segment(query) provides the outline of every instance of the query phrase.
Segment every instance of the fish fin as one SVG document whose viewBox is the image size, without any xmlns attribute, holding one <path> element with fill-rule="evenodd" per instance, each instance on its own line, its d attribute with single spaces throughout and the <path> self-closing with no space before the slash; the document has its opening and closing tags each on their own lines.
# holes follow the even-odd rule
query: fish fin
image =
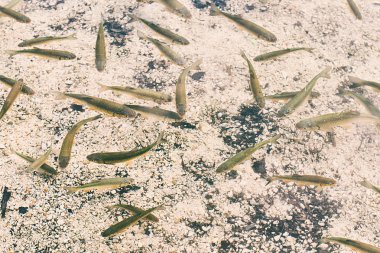
<svg viewBox="0 0 380 253">
<path fill-rule="evenodd" d="M 216 16 L 221 14 L 221 12 L 218 8 L 214 3 L 211 3 L 210 16 Z"/>
<path fill-rule="evenodd" d="M 77 35 L 78 34 L 74 33 L 68 36 L 67 35 L 67 39 L 77 39 Z"/>
<path fill-rule="evenodd" d="M 305 48 L 302 50 L 309 52 L 309 53 L 313 53 L 314 48 Z"/>
<path fill-rule="evenodd" d="M 97 91 L 102 92 L 109 90 L 109 87 L 105 85 L 98 83 L 96 84 L 99 86 L 99 90 Z"/>
<path fill-rule="evenodd" d="M 78 191 L 78 188 L 74 187 L 63 187 L 63 189 L 68 191 L 69 194 L 70 192 L 70 194 L 75 192 Z"/>
<path fill-rule="evenodd" d="M 11 56 L 9 57 L 11 57 L 17 54 L 18 52 L 15 50 L 6 50 L 5 52 Z"/>
<path fill-rule="evenodd" d="M 363 82 L 363 80 L 357 77 L 352 76 L 348 76 L 349 81 L 354 84 L 353 85 L 352 87 L 355 87 L 353 88 L 361 86 Z"/>
<path fill-rule="evenodd" d="M 66 99 L 66 97 L 64 93 L 57 91 L 53 91 L 52 94 L 53 94 L 57 97 L 54 98 L 57 100 L 62 100 Z"/>
<path fill-rule="evenodd" d="M 162 139 L 163 139 L 164 132 L 161 132 L 158 137 L 156 141 L 156 145 L 158 145 L 162 143 Z"/>
<path fill-rule="evenodd" d="M 141 39 L 147 40 L 148 38 L 144 33 L 139 30 L 137 32 L 137 36 Z"/>
<path fill-rule="evenodd" d="M 320 73 L 320 77 L 328 78 L 329 79 L 331 78 L 330 73 L 330 72 L 332 68 L 329 66 L 327 67 Z"/>
<path fill-rule="evenodd" d="M 316 192 L 318 193 L 322 192 L 323 187 L 319 185 L 319 186 L 316 187 Z"/>
<path fill-rule="evenodd" d="M 266 181 L 267 179 L 267 181 L 266 185 L 264 186 L 266 186 L 273 182 L 275 179 L 274 177 L 267 177 Z"/>
<path fill-rule="evenodd" d="M 138 19 L 140 18 L 135 15 L 133 14 L 128 14 L 129 18 L 130 16 L 130 20 L 127 22 L 130 23 L 140 20 Z"/>
</svg>

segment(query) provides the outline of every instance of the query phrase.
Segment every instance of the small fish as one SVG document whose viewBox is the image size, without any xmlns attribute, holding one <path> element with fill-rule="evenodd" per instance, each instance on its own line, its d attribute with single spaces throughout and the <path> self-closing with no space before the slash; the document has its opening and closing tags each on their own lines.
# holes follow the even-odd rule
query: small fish
<svg viewBox="0 0 380 253">
<path fill-rule="evenodd" d="M 241 56 L 242 56 L 245 61 L 246 59 L 249 68 L 250 80 L 250 88 L 253 94 L 253 96 L 255 100 L 260 108 L 264 108 L 265 106 L 265 101 L 264 97 L 259 80 L 254 69 L 252 64 L 246 55 L 242 50 L 241 52 Z"/>
<path fill-rule="evenodd" d="M 24 23 L 30 23 L 31 21 L 32 20 L 28 17 L 20 13 L 9 8 L 4 7 L 0 6 L 0 12 L 7 16 L 12 18 L 19 22 Z"/>
<path fill-rule="evenodd" d="M 136 98 L 147 100 L 159 101 L 166 102 L 171 102 L 173 98 L 172 97 L 171 95 L 147 89 L 138 88 L 129 86 L 110 86 L 104 85 L 97 83 L 100 87 L 99 91 L 101 92 L 105 91 L 110 90 L 118 92 L 125 93 Z"/>
<path fill-rule="evenodd" d="M 106 53 L 105 42 L 104 25 L 103 21 L 99 24 L 99 28 L 97 36 L 96 45 L 96 50 L 95 48 L 96 55 L 96 59 L 95 61 L 97 70 L 101 72 L 102 71 L 105 69 L 106 63 Z"/>
<path fill-rule="evenodd" d="M 344 95 L 350 96 L 356 99 L 361 103 L 362 103 L 369 113 L 373 115 L 373 116 L 380 117 L 380 110 L 367 98 L 363 96 L 362 95 L 352 91 L 341 89 L 343 88 L 338 88 L 339 94 Z"/>
<path fill-rule="evenodd" d="M 297 129 L 308 130 L 315 130 L 330 131 L 332 127 L 340 126 L 344 126 L 350 123 L 361 121 L 364 121 L 380 123 L 380 118 L 370 115 L 364 115 L 357 111 L 342 111 L 344 112 L 332 113 L 318 116 L 299 121 L 296 125 Z"/>
<path fill-rule="evenodd" d="M 353 0 L 347 0 L 348 3 L 351 9 L 355 15 L 357 19 L 362 20 L 362 15 L 359 9 Z"/>
<path fill-rule="evenodd" d="M 185 65 L 185 61 L 180 55 L 175 52 L 168 46 L 164 43 L 158 40 L 153 38 L 146 35 L 140 31 L 137 31 L 137 34 L 139 38 L 144 40 L 149 41 L 155 45 L 159 50 L 162 54 L 169 58 L 171 61 L 180 66 L 184 66 Z"/>
<path fill-rule="evenodd" d="M 37 171 L 45 174 L 54 175 L 58 174 L 56 170 L 52 167 L 49 165 L 45 163 L 43 163 Z M 31 163 L 35 162 L 37 160 L 32 157 L 16 152 L 15 153 L 15 154 L 27 161 Z"/>
<path fill-rule="evenodd" d="M 0 82 L 2 82 L 8 86 L 11 87 L 13 87 L 17 82 L 18 81 L 4 76 L 2 75 L 0 75 Z M 22 87 L 21 92 L 27 95 L 34 95 L 35 93 L 31 88 L 24 84 Z"/>
<path fill-rule="evenodd" d="M 135 224 L 140 220 L 143 219 L 148 216 L 153 212 L 162 208 L 162 206 L 156 206 L 158 207 L 151 208 L 145 211 L 141 212 L 140 212 L 113 225 L 100 234 L 104 237 L 114 236 L 123 232 Z"/>
<path fill-rule="evenodd" d="M 367 86 L 371 87 L 374 91 L 379 92 L 380 92 L 380 83 L 375 82 L 371 81 L 364 80 L 356 77 L 350 76 L 348 76 L 350 82 L 352 83 L 351 88 L 355 88 L 363 86 Z"/>
<path fill-rule="evenodd" d="M 41 172 L 45 172 L 42 170 L 40 170 L 40 167 L 46 162 L 52 151 L 52 149 L 50 148 L 40 157 L 36 159 L 36 160 L 31 163 L 27 170 L 29 172 L 37 171 Z"/>
<path fill-rule="evenodd" d="M 145 155 L 156 146 L 160 144 L 162 139 L 163 134 L 161 133 L 158 138 L 155 142 L 147 146 L 140 149 L 134 149 L 130 151 L 114 152 L 108 152 L 94 153 L 87 156 L 87 159 L 90 161 L 102 164 L 114 164 L 124 162 L 129 162 L 137 158 Z"/>
<path fill-rule="evenodd" d="M 21 91 L 23 86 L 23 82 L 22 80 L 18 80 L 12 87 L 11 90 L 8 95 L 6 99 L 0 112 L 0 119 L 4 118 L 3 117 L 10 108 L 17 98 Z"/>
<path fill-rule="evenodd" d="M 321 242 L 332 242 L 341 244 L 348 247 L 357 252 L 366 253 L 380 253 L 380 248 L 373 246 L 369 244 L 354 240 L 348 239 L 349 238 L 337 237 L 330 237 L 326 238 L 322 238 Z"/>
<path fill-rule="evenodd" d="M 75 100 L 77 102 L 88 106 L 92 109 L 99 111 L 111 116 L 128 117 L 134 117 L 136 116 L 136 112 L 130 108 L 125 105 L 121 104 L 108 100 L 96 97 L 86 95 L 82 94 L 67 93 L 55 92 L 57 95 L 56 99 L 60 99 L 71 98 Z"/>
<path fill-rule="evenodd" d="M 180 75 L 177 81 L 176 86 L 176 106 L 177 112 L 181 118 L 183 118 L 185 114 L 187 109 L 186 92 L 186 80 L 188 73 L 192 70 L 197 68 L 202 62 L 202 60 L 198 60 L 188 67 L 184 69 L 183 70 Z"/>
<path fill-rule="evenodd" d="M 380 193 L 380 187 L 378 186 L 373 185 L 373 184 L 366 180 L 362 181 L 361 180 L 360 184 L 365 187 L 372 190 L 377 191 L 375 192 Z"/>
<path fill-rule="evenodd" d="M 172 41 L 182 45 L 188 45 L 189 43 L 189 41 L 185 38 L 167 29 L 161 27 L 149 21 L 139 17 L 133 14 L 128 14 L 128 15 L 132 20 L 133 21 L 140 21 L 159 34 L 163 36 Z"/>
<path fill-rule="evenodd" d="M 59 156 L 59 165 L 61 168 L 65 168 L 68 166 L 71 156 L 71 151 L 74 143 L 74 139 L 76 134 L 82 126 L 92 121 L 94 121 L 101 118 L 102 117 L 101 115 L 97 115 L 97 116 L 85 119 L 79 122 L 72 127 L 64 139 L 63 144 L 62 142 L 61 150 Z"/>
<path fill-rule="evenodd" d="M 17 50 L 8 50 L 7 52 L 11 57 L 18 54 L 32 54 L 37 55 L 43 57 L 51 58 L 61 60 L 71 60 L 76 58 L 76 55 L 72 53 L 67 51 L 55 50 L 46 49 L 42 49 L 35 47 L 31 49 Z"/>
<path fill-rule="evenodd" d="M 126 104 L 127 107 L 137 112 L 143 116 L 147 118 L 150 118 L 148 117 L 152 116 L 165 120 L 180 120 L 182 119 L 180 115 L 178 113 L 171 111 L 159 108 L 160 107 L 152 107 L 137 105 Z"/>
<path fill-rule="evenodd" d="M 11 9 L 15 6 L 20 2 L 23 0 L 13 0 L 11 1 L 3 7 L 10 9 Z M 1 13 L 0 12 L 0 17 L 5 16 L 6 16 L 5 14 Z"/>
<path fill-rule="evenodd" d="M 88 192 L 94 190 L 96 190 L 103 191 L 116 189 L 130 185 L 134 180 L 129 178 L 125 178 L 118 177 L 114 178 L 109 178 L 98 180 L 93 181 L 89 183 L 80 186 L 74 187 L 65 187 L 63 188 L 69 192 L 69 193 L 73 193 L 79 191 Z"/>
<path fill-rule="evenodd" d="M 279 110 L 278 114 L 279 118 L 285 116 L 294 112 L 296 108 L 298 108 L 310 95 L 319 78 L 330 78 L 330 76 L 329 72 L 331 71 L 331 67 L 327 67 L 321 72 L 317 75 L 299 92 L 292 98 Z"/>
<path fill-rule="evenodd" d="M 226 172 L 231 170 L 237 165 L 250 158 L 253 153 L 264 146 L 270 143 L 276 143 L 277 141 L 281 136 L 282 135 L 277 135 L 269 139 L 263 141 L 253 146 L 242 151 L 230 158 L 226 161 L 219 165 L 216 171 L 218 173 Z"/>
<path fill-rule="evenodd" d="M 39 37 L 28 40 L 25 40 L 17 45 L 20 47 L 25 47 L 34 45 L 47 43 L 49 42 L 61 40 L 68 39 L 76 39 L 76 34 L 72 34 L 72 35 L 60 37 L 49 36 L 45 37 Z"/>
<path fill-rule="evenodd" d="M 279 50 L 263 54 L 260 55 L 255 57 L 254 60 L 255 61 L 263 61 L 275 58 L 279 56 L 281 56 L 288 53 L 302 50 L 312 53 L 313 48 L 299 47 L 295 48 L 289 48 L 281 50 Z"/>
<path fill-rule="evenodd" d="M 273 101 L 278 101 L 282 100 L 287 101 L 292 98 L 298 93 L 301 91 L 296 91 L 294 92 L 283 92 L 276 94 L 263 97 L 266 99 L 275 100 Z M 318 92 L 312 91 L 310 95 L 311 98 L 318 98 L 320 95 L 320 93 Z"/>
<path fill-rule="evenodd" d="M 179 16 L 189 19 L 192 17 L 190 11 L 181 3 L 177 0 L 154 0 L 166 6 L 168 10 Z"/>
<path fill-rule="evenodd" d="M 234 15 L 224 12 L 223 12 L 217 8 L 217 6 L 213 3 L 211 3 L 211 8 L 210 15 L 213 16 L 222 15 L 236 23 L 243 28 L 259 37 L 260 38 L 264 39 L 270 42 L 274 42 L 278 40 L 277 39 L 276 36 L 264 28 L 250 21 L 244 19 L 240 16 L 238 15 Z"/>
<path fill-rule="evenodd" d="M 133 214 L 137 214 L 146 211 L 142 209 L 131 205 L 121 204 L 115 204 L 117 205 L 109 206 L 108 209 L 111 209 L 118 208 L 127 210 L 133 213 Z M 146 219 L 154 222 L 158 222 L 159 220 L 155 215 L 151 214 L 145 217 Z"/>
<path fill-rule="evenodd" d="M 334 186 L 337 182 L 333 179 L 315 175 L 301 175 L 295 174 L 293 175 L 279 175 L 269 178 L 269 182 L 271 182 L 275 180 L 280 180 L 286 182 L 284 183 L 293 182 L 300 186 L 307 186 L 314 185 L 320 187 L 330 186 Z"/>
</svg>

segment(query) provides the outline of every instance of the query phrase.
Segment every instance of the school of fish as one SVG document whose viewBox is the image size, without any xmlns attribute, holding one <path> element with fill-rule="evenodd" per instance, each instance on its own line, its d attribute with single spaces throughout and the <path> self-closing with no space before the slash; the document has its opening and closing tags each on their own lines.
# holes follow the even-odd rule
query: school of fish
<svg viewBox="0 0 380 253">
<path fill-rule="evenodd" d="M 69 164 L 76 134 L 86 125 L 102 118 L 102 115 L 131 119 L 140 116 L 166 121 L 180 121 L 186 118 L 186 113 L 192 108 L 187 99 L 186 78 L 192 70 L 199 69 L 202 63 L 202 59 L 186 62 L 181 53 L 175 51 L 171 48 L 170 43 L 186 46 L 192 42 L 163 25 L 158 24 L 129 12 L 130 22 L 140 22 L 160 36 L 163 40 L 158 39 L 140 31 L 136 32 L 142 43 L 148 43 L 150 47 L 156 47 L 166 59 L 183 68 L 178 77 L 175 94 L 175 111 L 141 105 L 124 104 L 84 94 L 56 92 L 56 99 L 71 99 L 101 114 L 79 121 L 68 132 L 61 145 L 58 161 L 61 172 L 47 163 L 53 151 L 51 146 L 36 158 L 14 151 L 16 155 L 29 163 L 24 172 L 37 172 L 52 176 L 62 173 Z M 331 78 L 330 73 L 332 68 L 328 66 L 320 70 L 313 70 L 314 76 L 303 88 L 297 91 L 287 91 L 267 96 L 260 82 L 260 73 L 256 73 L 254 63 L 272 60 L 290 53 L 304 51 L 313 53 L 313 48 L 301 46 L 299 47 L 282 49 L 257 55 L 251 62 L 248 53 L 240 50 L 240 55 L 246 64 L 249 77 L 249 87 L 254 101 L 259 108 L 269 107 L 267 101 L 283 101 L 283 105 L 277 113 L 278 121 L 292 114 L 302 107 L 305 101 L 318 98 L 322 95 L 314 90 L 318 82 Z M 364 80 L 358 77 L 348 76 L 348 80 L 352 84 L 349 88 L 338 88 L 338 95 L 353 98 L 363 105 L 368 113 L 351 110 L 329 113 L 304 119 L 294 124 L 296 129 L 308 131 L 333 131 L 334 127 L 355 123 L 374 123 L 380 126 L 380 110 L 370 100 L 353 89 L 360 87 L 370 87 L 376 92 L 380 92 L 380 83 Z M 16 49 L 5 51 L 12 57 L 22 54 L 32 55 L 59 60 L 74 60 L 77 56 L 73 53 L 63 50 L 55 50 L 34 47 L 57 41 L 67 41 L 78 38 L 76 34 L 55 37 L 48 35 L 31 39 L 26 38 L 17 45 L 26 49 Z M 101 151 L 87 155 L 88 161 L 100 164 L 128 163 L 151 153 L 165 138 L 165 133 L 157 133 L 157 139 L 145 146 L 128 150 L 114 151 Z M 164 205 L 144 209 L 127 204 L 115 204 L 107 209 L 123 209 L 129 211 L 131 215 L 101 232 L 102 237 L 112 237 L 124 232 L 139 221 L 156 222 L 160 220 L 152 213 L 163 209 Z M 238 15 L 233 14 L 220 10 L 215 3 L 210 3 L 210 15 L 223 17 L 218 21 L 222 23 L 228 20 L 249 33 L 270 43 L 278 41 L 276 35 L 263 27 Z M 20 94 L 32 96 L 39 92 L 25 84 L 21 78 L 14 79 L 0 75 L 0 82 L 11 88 L 0 109 L 0 121 L 10 120 L 12 116 L 10 110 Z M 99 84 L 99 92 L 111 91 L 143 100 L 154 101 L 158 103 L 170 103 L 174 100 L 172 95 L 153 90 L 129 86 L 118 86 Z M 236 168 L 245 161 L 251 158 L 256 151 L 268 145 L 274 145 L 285 136 L 277 134 L 267 139 L 263 140 L 253 146 L 239 152 L 222 162 L 216 168 L 215 173 L 225 173 Z M 65 186 L 64 189 L 69 193 L 96 191 L 108 191 L 133 184 L 133 178 L 101 178 L 76 186 Z M 318 175 L 307 175 L 292 174 L 288 175 L 273 175 L 267 178 L 268 184 L 276 180 L 301 186 L 315 186 L 319 189 L 326 187 L 332 187 L 339 183 L 334 179 Z M 107 68 L 107 40 L 102 17 L 94 37 L 95 50 L 94 55 L 95 62 L 94 67 L 100 72 Z M 344 245 L 358 252 L 380 252 L 380 248 L 362 242 L 340 237 L 326 237 L 321 240 L 327 243 L 336 243 Z M 191 22 L 192 16 L 190 10 L 178 0 L 156 0 L 174 14 Z M 13 9 L 21 1 L 13 0 L 8 4 L 0 7 L 0 15 L 11 18 L 20 23 L 31 23 L 31 18 Z M 358 20 L 363 18 L 359 9 L 353 0 L 347 0 L 348 5 Z M 364 179 L 359 184 L 380 194 L 379 187 Z"/>
</svg>

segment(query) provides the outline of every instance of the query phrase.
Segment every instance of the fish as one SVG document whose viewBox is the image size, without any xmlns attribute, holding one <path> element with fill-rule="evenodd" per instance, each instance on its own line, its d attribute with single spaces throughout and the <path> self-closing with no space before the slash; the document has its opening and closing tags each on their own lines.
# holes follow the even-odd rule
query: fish
<svg viewBox="0 0 380 253">
<path fill-rule="evenodd" d="M 154 0 L 164 5 L 168 10 L 181 17 L 188 19 L 190 19 L 192 16 L 189 10 L 181 3 L 177 0 Z"/>
<path fill-rule="evenodd" d="M 101 118 L 102 117 L 101 115 L 97 115 L 97 116 L 85 119 L 75 124 L 70 130 L 64 139 L 61 148 L 58 160 L 59 162 L 59 166 L 62 168 L 66 168 L 68 165 L 71 157 L 71 153 L 74 142 L 74 139 L 76 134 L 82 126 L 92 121 L 94 121 Z"/>
<path fill-rule="evenodd" d="M 11 107 L 17 98 L 21 91 L 23 86 L 23 82 L 22 80 L 18 80 L 12 87 L 1 109 L 0 114 L 0 118 L 1 120 L 6 113 Z"/>
<path fill-rule="evenodd" d="M 293 92 L 282 92 L 277 94 L 265 96 L 264 98 L 266 99 L 278 101 L 282 100 L 287 101 L 295 96 L 299 91 L 295 91 Z M 318 92 L 312 91 L 310 95 L 311 98 L 316 98 L 320 96 L 320 93 Z"/>
<path fill-rule="evenodd" d="M 40 167 L 45 163 L 52 152 L 52 150 L 50 147 L 45 153 L 30 164 L 27 170 L 29 172 L 37 171 L 41 172 L 45 172 L 42 170 L 40 170 Z"/>
<path fill-rule="evenodd" d="M 341 89 L 343 88 L 338 88 L 339 94 L 344 95 L 350 96 L 356 99 L 362 104 L 363 104 L 367 111 L 374 116 L 379 117 L 380 117 L 380 110 L 367 98 L 363 96 L 362 95 L 352 91 Z"/>
<path fill-rule="evenodd" d="M 178 115 L 182 118 L 183 118 L 187 110 L 186 89 L 186 80 L 188 73 L 192 70 L 197 68 L 202 62 L 202 60 L 198 60 L 188 67 L 184 69 L 183 70 L 180 75 L 177 81 L 176 86 L 176 107 Z"/>
<path fill-rule="evenodd" d="M 37 171 L 38 172 L 50 175 L 55 175 L 59 173 L 51 166 L 45 163 L 43 163 Z M 32 157 L 16 152 L 15 153 L 15 154 L 27 161 L 31 163 L 35 162 L 37 160 Z"/>
<path fill-rule="evenodd" d="M 213 3 L 211 3 L 211 7 L 210 14 L 212 16 L 222 15 L 232 21 L 236 23 L 243 28 L 249 32 L 252 33 L 260 38 L 261 38 L 270 42 L 274 42 L 278 40 L 277 39 L 275 35 L 266 29 L 250 21 L 244 19 L 239 15 L 235 15 L 224 12 L 217 8 L 217 6 Z"/>
<path fill-rule="evenodd" d="M 137 213 L 136 214 L 117 223 L 111 226 L 100 234 L 104 237 L 109 237 L 114 236 L 123 232 L 135 224 L 140 220 L 143 219 L 149 215 L 156 210 L 158 210 L 162 208 L 162 206 L 158 206 L 149 209 L 145 211 Z"/>
<path fill-rule="evenodd" d="M 352 76 L 348 76 L 350 82 L 352 83 L 351 88 L 355 88 L 363 86 L 367 86 L 371 87 L 374 91 L 379 92 L 380 92 L 380 83 L 377 82 L 364 80 L 357 77 Z"/>
<path fill-rule="evenodd" d="M 5 84 L 10 87 L 12 87 L 16 84 L 17 80 L 16 80 L 3 76 L 4 75 L 0 75 L 0 82 L 4 83 Z M 35 93 L 35 91 L 31 88 L 24 84 L 22 87 L 21 91 L 23 94 L 30 95 L 34 95 Z"/>
<path fill-rule="evenodd" d="M 327 243 L 325 242 L 329 242 L 338 243 L 348 247 L 353 250 L 357 252 L 366 253 L 380 253 L 380 248 L 373 246 L 369 244 L 354 240 L 348 239 L 349 238 L 337 237 L 328 237 L 326 238 L 322 238 L 321 241 Z"/>
<path fill-rule="evenodd" d="M 66 51 L 59 50 L 43 49 L 35 47 L 31 49 L 15 50 L 10 50 L 6 51 L 11 57 L 18 54 L 32 54 L 37 55 L 43 57 L 61 60 L 71 60 L 76 58 L 76 55 L 70 52 Z"/>
<path fill-rule="evenodd" d="M 126 104 L 127 107 L 137 112 L 144 117 L 148 118 L 152 116 L 165 120 L 180 120 L 183 118 L 176 112 L 175 112 L 167 110 L 157 107 L 151 107 L 139 105 Z"/>
<path fill-rule="evenodd" d="M 7 16 L 12 18 L 19 22 L 24 23 L 30 23 L 31 21 L 31 19 L 23 14 L 20 13 L 9 8 L 4 7 L 0 6 L 0 12 Z"/>
<path fill-rule="evenodd" d="M 115 205 L 109 206 L 108 209 L 112 209 L 116 208 L 123 209 L 127 210 L 133 213 L 133 214 L 137 214 L 146 211 L 142 209 L 141 208 L 130 205 L 122 204 L 117 204 Z M 148 220 L 150 221 L 157 222 L 160 220 L 154 215 L 152 214 L 149 214 L 149 215 L 144 218 Z"/>
<path fill-rule="evenodd" d="M 293 182 L 300 186 L 307 186 L 314 185 L 319 187 L 332 186 L 336 185 L 336 181 L 333 179 L 328 178 L 316 175 L 304 175 L 295 174 L 291 175 L 281 175 L 273 176 L 269 178 L 269 182 L 271 182 L 275 180 L 280 180 L 286 182 L 284 183 Z"/>
<path fill-rule="evenodd" d="M 350 7 L 357 19 L 362 20 L 362 15 L 358 7 L 353 0 L 347 0 L 348 3 Z"/>
<path fill-rule="evenodd" d="M 147 20 L 139 17 L 133 14 L 128 14 L 128 15 L 131 19 L 132 23 L 134 21 L 140 21 L 153 30 L 159 34 L 172 41 L 179 44 L 184 45 L 188 45 L 189 43 L 189 41 L 185 38 L 167 29 L 163 28 L 158 25 Z"/>
<path fill-rule="evenodd" d="M 301 47 L 297 47 L 295 48 L 289 48 L 275 51 L 262 54 L 254 58 L 254 61 L 263 61 L 275 58 L 279 56 L 281 56 L 288 53 L 302 50 L 306 51 L 310 53 L 315 49 L 311 48 Z"/>
<path fill-rule="evenodd" d="M 163 93 L 164 92 L 159 92 L 147 89 L 139 88 L 128 86 L 109 86 L 98 83 L 100 87 L 99 91 L 101 92 L 109 90 L 113 91 L 118 92 L 124 93 L 136 98 L 147 100 L 159 101 L 166 102 L 171 102 L 173 99 L 171 95 Z"/>
<path fill-rule="evenodd" d="M 78 103 L 89 106 L 90 108 L 104 113 L 111 116 L 126 117 L 136 117 L 136 112 L 127 106 L 116 102 L 96 97 L 86 95 L 82 94 L 68 93 L 55 92 L 57 95 L 56 99 L 61 99 L 70 98 L 74 99 Z"/>
<path fill-rule="evenodd" d="M 28 40 L 25 40 L 17 45 L 20 47 L 26 47 L 39 44 L 42 44 L 54 41 L 69 39 L 76 39 L 76 34 L 71 34 L 73 35 L 57 37 L 53 36 L 39 37 Z"/>
<path fill-rule="evenodd" d="M 327 67 L 321 72 L 317 75 L 299 92 L 284 105 L 279 111 L 277 115 L 281 117 L 288 115 L 294 112 L 310 95 L 312 91 L 312 90 L 316 84 L 318 79 L 323 78 L 330 78 L 330 76 L 329 72 L 331 71 L 331 67 Z"/>
<path fill-rule="evenodd" d="M 296 128 L 304 130 L 315 130 L 330 131 L 332 127 L 340 126 L 344 126 L 350 123 L 361 121 L 366 121 L 371 122 L 380 123 L 380 118 L 370 115 L 361 114 L 361 112 L 349 110 L 351 111 L 346 111 L 334 113 L 331 113 L 310 118 L 299 121 L 296 125 Z"/>
<path fill-rule="evenodd" d="M 94 153 L 87 156 L 87 160 L 101 164 L 113 164 L 125 162 L 129 162 L 135 159 L 145 155 L 156 146 L 160 144 L 163 136 L 163 133 L 161 133 L 156 141 L 149 145 L 140 149 L 134 149 L 130 151 L 112 152 L 106 152 Z"/>
<path fill-rule="evenodd" d="M 64 189 L 68 191 L 70 193 L 78 192 L 79 191 L 88 192 L 94 190 L 96 190 L 103 191 L 116 189 L 127 186 L 134 182 L 134 180 L 130 178 L 127 178 L 118 177 L 114 178 L 108 178 L 99 180 L 91 181 L 90 183 L 84 184 L 80 186 L 74 187 L 64 187 Z"/>
<path fill-rule="evenodd" d="M 380 193 L 380 187 L 378 186 L 373 185 L 373 184 L 366 180 L 364 180 L 360 182 L 361 185 L 369 189 L 373 190 L 378 193 Z"/>
<path fill-rule="evenodd" d="M 99 23 L 99 28 L 97 36 L 95 53 L 96 57 L 95 60 L 97 70 L 101 72 L 102 71 L 105 69 L 106 63 L 106 53 L 105 42 L 104 25 L 103 21 Z"/>
<path fill-rule="evenodd" d="M 241 51 L 241 56 L 242 56 L 245 61 L 246 59 L 249 68 L 250 80 L 250 88 L 253 94 L 253 96 L 255 100 L 260 108 L 264 108 L 265 106 L 265 101 L 264 97 L 260 83 L 253 66 L 252 64 L 244 52 L 245 51 Z"/>
<path fill-rule="evenodd" d="M 137 34 L 139 38 L 150 42 L 154 44 L 159 50 L 160 52 L 168 58 L 174 63 L 180 66 L 184 66 L 185 65 L 185 61 L 179 54 L 175 52 L 168 46 L 164 43 L 158 40 L 153 38 L 146 35 L 140 31 L 137 31 Z"/>
<path fill-rule="evenodd" d="M 276 143 L 277 141 L 281 136 L 282 135 L 278 134 L 271 138 L 263 141 L 257 144 L 238 153 L 227 160 L 220 165 L 218 167 L 216 171 L 218 173 L 226 172 L 231 170 L 237 165 L 241 163 L 250 158 L 253 153 L 264 146 L 270 143 Z"/>
<path fill-rule="evenodd" d="M 10 9 L 11 9 L 23 0 L 13 0 L 11 1 L 3 7 Z M 0 12 L 0 17 L 5 16 L 6 16 L 5 14 L 1 13 Z"/>
</svg>

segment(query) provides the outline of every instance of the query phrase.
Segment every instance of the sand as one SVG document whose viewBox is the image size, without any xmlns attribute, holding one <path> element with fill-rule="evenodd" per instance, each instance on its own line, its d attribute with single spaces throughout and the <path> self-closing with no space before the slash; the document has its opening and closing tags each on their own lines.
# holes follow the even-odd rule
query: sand
<svg viewBox="0 0 380 253">
<path fill-rule="evenodd" d="M 0 137 L 0 186 L 9 188 L 11 194 L 5 218 L 0 221 L 0 252 L 351 252 L 347 248 L 319 242 L 322 236 L 343 236 L 380 246 L 379 194 L 358 185 L 364 177 L 379 186 L 379 130 L 373 125 L 364 123 L 334 129 L 336 146 L 329 141 L 325 132 L 302 132 L 295 129 L 295 123 L 304 118 L 349 109 L 364 110 L 355 100 L 336 96 L 338 86 L 348 86 L 348 75 L 379 81 L 380 34 L 379 25 L 380 7 L 369 1 L 355 0 L 363 13 L 363 21 L 357 20 L 345 1 L 254 1 L 240 0 L 216 1 L 225 11 L 238 14 L 265 27 L 277 36 L 277 43 L 266 42 L 242 30 L 221 16 L 211 17 L 203 1 L 180 0 L 192 11 L 192 19 L 186 20 L 167 11 L 159 3 L 138 3 L 134 1 L 46 1 L 28 0 L 14 8 L 32 19 L 31 24 L 23 24 L 1 16 L 0 75 L 22 79 L 37 92 L 34 96 L 21 95 L 1 122 Z M 97 83 L 145 87 L 175 94 L 175 83 L 182 69 L 164 58 L 153 45 L 137 38 L 137 29 L 158 38 L 156 34 L 139 22 L 129 23 L 128 13 L 134 13 L 179 33 L 190 41 L 189 46 L 171 45 L 190 63 L 203 58 L 201 69 L 191 72 L 187 84 L 189 107 L 185 122 L 173 124 L 155 119 L 133 119 L 107 117 L 88 124 L 78 133 L 69 166 L 53 178 L 25 173 L 28 164 L 13 154 L 12 149 L 38 158 L 51 146 L 54 151 L 48 162 L 58 169 L 57 157 L 64 137 L 74 123 L 98 113 L 86 107 L 77 106 L 70 100 L 56 100 L 52 91 L 83 93 L 120 102 L 154 106 L 158 104 L 110 92 L 99 93 Z M 314 47 L 314 53 L 296 52 L 271 61 L 254 64 L 265 94 L 301 89 L 326 66 L 332 66 L 331 79 L 320 79 L 315 88 L 322 96 L 304 105 L 295 113 L 284 119 L 274 117 L 282 103 L 267 102 L 265 109 L 259 111 L 249 90 L 247 65 L 239 53 L 243 49 L 250 59 L 264 52 L 296 46 Z M 68 35 L 75 33 L 78 39 L 51 43 L 40 47 L 72 51 L 79 57 L 74 61 L 62 61 L 19 55 L 10 58 L 4 51 L 14 49 L 23 40 L 37 36 Z M 154 223 L 143 221 L 122 234 L 112 238 L 103 238 L 100 232 L 129 215 L 124 211 L 108 211 L 106 207 L 120 202 L 148 209 L 162 203 L 167 208 L 154 213 L 161 221 Z M 129 150 L 152 143 L 161 131 L 165 131 L 165 142 L 149 154 L 130 164 L 104 165 L 87 162 L 86 156 L 94 152 Z M 284 134 L 278 144 L 267 146 L 253 155 L 252 159 L 236 167 L 234 171 L 224 174 L 215 174 L 216 166 L 237 152 L 277 133 Z M 277 182 L 266 185 L 268 176 L 293 173 L 322 175 L 337 180 L 337 186 L 318 191 L 312 187 L 303 187 Z M 62 187 L 77 185 L 106 177 L 132 177 L 135 181 L 133 186 L 104 193 L 91 192 L 69 195 Z M 105 22 L 108 60 L 106 70 L 100 74 L 95 67 L 94 52 L 97 27 L 103 16 Z M 379 107 L 379 94 L 364 88 L 359 90 Z M 0 85 L 0 106 L 4 101 L 10 89 Z M 175 110 L 175 102 L 158 105 L 169 110 Z"/>
</svg>

